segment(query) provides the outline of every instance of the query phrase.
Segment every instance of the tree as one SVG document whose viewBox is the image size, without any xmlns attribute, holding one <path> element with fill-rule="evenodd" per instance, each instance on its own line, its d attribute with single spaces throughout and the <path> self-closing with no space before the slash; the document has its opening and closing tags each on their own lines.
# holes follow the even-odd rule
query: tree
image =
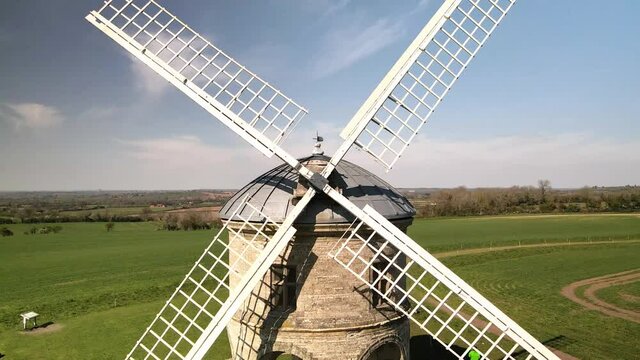
<svg viewBox="0 0 640 360">
<path fill-rule="evenodd" d="M 2 227 L 1 229 L 0 227 L 0 234 L 2 237 L 13 236 L 14 234 L 10 229 L 6 227 Z"/>
<path fill-rule="evenodd" d="M 115 225 L 113 222 L 109 222 L 105 224 L 105 227 L 107 231 L 108 232 L 112 231 L 114 229 Z"/>
<path fill-rule="evenodd" d="M 541 179 L 539 180 L 538 181 L 538 185 L 540 193 L 540 202 L 541 204 L 546 202 L 546 196 L 548 192 L 551 188 L 551 184 L 549 180 L 545 179 Z"/>
<path fill-rule="evenodd" d="M 161 219 L 160 226 L 161 229 L 166 230 L 172 231 L 179 230 L 178 221 L 179 220 L 177 216 L 173 213 L 168 213 Z"/>
<path fill-rule="evenodd" d="M 215 215 L 211 223 L 212 227 L 217 228 L 215 229 L 220 229 L 223 227 L 223 223 L 219 216 Z"/>
<path fill-rule="evenodd" d="M 146 207 L 142 209 L 142 218 L 144 221 L 148 221 L 151 217 L 152 213 L 152 210 L 148 207 Z"/>
</svg>

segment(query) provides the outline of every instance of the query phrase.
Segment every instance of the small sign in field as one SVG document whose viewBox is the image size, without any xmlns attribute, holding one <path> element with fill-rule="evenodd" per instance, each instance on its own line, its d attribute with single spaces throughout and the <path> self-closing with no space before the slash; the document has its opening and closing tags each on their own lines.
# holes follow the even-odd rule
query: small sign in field
<svg viewBox="0 0 640 360">
<path fill-rule="evenodd" d="M 36 327 L 37 327 L 37 318 L 40 314 L 30 311 L 32 312 L 23 313 L 19 315 L 21 316 L 23 323 L 23 330 L 27 330 L 27 323 L 31 320 L 33 324 L 32 329 Z"/>
</svg>

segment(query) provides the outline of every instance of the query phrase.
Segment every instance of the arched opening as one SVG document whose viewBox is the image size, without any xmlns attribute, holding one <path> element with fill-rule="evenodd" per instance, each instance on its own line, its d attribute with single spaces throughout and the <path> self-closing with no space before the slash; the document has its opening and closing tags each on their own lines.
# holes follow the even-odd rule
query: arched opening
<svg viewBox="0 0 640 360">
<path fill-rule="evenodd" d="M 362 360 L 403 360 L 402 352 L 399 345 L 396 342 L 390 341 L 387 342 L 379 343 L 371 350 L 368 353 Z"/>
<path fill-rule="evenodd" d="M 260 356 L 260 360 L 302 360 L 302 359 L 294 355 L 282 352 L 273 352 L 265 354 L 261 358 Z"/>
</svg>

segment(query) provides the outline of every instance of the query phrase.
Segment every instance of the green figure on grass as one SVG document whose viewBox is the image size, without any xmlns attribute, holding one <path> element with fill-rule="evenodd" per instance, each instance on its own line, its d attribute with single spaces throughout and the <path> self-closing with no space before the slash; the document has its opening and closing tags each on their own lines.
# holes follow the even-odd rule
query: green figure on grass
<svg viewBox="0 0 640 360">
<path fill-rule="evenodd" d="M 471 350 L 468 355 L 469 355 L 469 360 L 480 360 L 480 355 L 477 351 L 473 350 Z"/>
</svg>

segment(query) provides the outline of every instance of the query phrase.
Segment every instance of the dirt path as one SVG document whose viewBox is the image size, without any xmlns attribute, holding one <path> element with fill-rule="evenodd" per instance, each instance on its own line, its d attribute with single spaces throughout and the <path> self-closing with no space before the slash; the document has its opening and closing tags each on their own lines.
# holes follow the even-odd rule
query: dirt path
<svg viewBox="0 0 640 360">
<path fill-rule="evenodd" d="M 27 331 L 21 331 L 20 333 L 28 336 L 32 336 L 37 335 L 49 333 L 60 331 L 64 326 L 61 324 L 53 323 L 55 324 L 50 324 L 45 326 L 41 326 Z"/>
<path fill-rule="evenodd" d="M 561 294 L 567 298 L 589 309 L 598 311 L 606 315 L 616 317 L 633 322 L 640 323 L 640 312 L 621 308 L 597 298 L 596 291 L 615 285 L 621 285 L 637 281 L 640 281 L 640 269 L 632 270 L 578 281 L 568 285 L 561 290 Z M 576 290 L 586 287 L 583 298 L 577 295 Z"/>
<path fill-rule="evenodd" d="M 443 252 L 432 254 L 437 258 L 444 258 L 462 255 L 478 254 L 497 251 L 502 251 L 516 249 L 538 248 L 549 247 L 564 247 L 569 246 L 592 245 L 597 245 L 623 243 L 623 244 L 630 243 L 636 243 L 640 242 L 640 238 L 635 240 L 605 241 L 581 242 L 569 242 L 547 243 L 532 244 L 518 245 L 502 246 L 487 248 L 479 248 L 465 249 Z"/>
<path fill-rule="evenodd" d="M 581 360 L 573 356 L 562 351 L 545 344 L 543 344 L 553 353 L 557 356 L 562 360 Z M 473 321 L 472 319 L 470 323 L 478 329 L 483 329 L 490 323 L 477 317 L 473 317 Z M 503 333 L 498 327 L 493 324 L 486 330 L 490 333 L 497 336 L 501 336 Z M 472 315 L 465 312 L 459 311 L 456 316 L 460 317 L 467 321 L 472 318 Z M 448 308 L 444 307 L 440 307 L 439 311 L 443 312 L 449 315 L 453 315 L 453 311 Z M 433 299 L 427 299 L 427 303 L 428 302 L 435 306 L 438 306 L 438 302 Z"/>
<path fill-rule="evenodd" d="M 184 213 L 199 212 L 214 213 L 218 213 L 222 207 L 220 206 L 211 206 L 207 207 L 198 207 L 181 209 L 171 210 L 166 211 L 166 213 Z"/>
<path fill-rule="evenodd" d="M 432 254 L 437 258 L 444 258 L 463 255 L 478 254 L 492 252 L 526 248 L 560 247 L 586 245 L 599 245 L 617 243 L 638 243 L 640 240 L 628 240 L 624 241 L 605 241 L 583 242 L 542 243 L 538 244 L 533 244 L 506 246 L 487 248 L 481 248 L 457 250 Z M 580 360 L 577 358 L 552 347 L 547 346 L 556 356 L 563 360 Z M 472 321 L 473 325 L 479 328 L 484 328 L 488 324 L 484 321 L 476 318 Z M 500 334 L 499 329 L 493 326 L 489 328 L 489 332 L 498 335 Z M 635 273 L 639 277 L 632 281 L 640 280 L 640 276 L 640 272 Z M 467 319 L 470 316 L 466 314 L 459 314 Z M 570 285 L 563 290 L 563 296 L 565 291 Z M 594 293 L 601 288 L 600 288 L 594 289 Z M 589 279 L 590 280 L 598 279 L 599 278 Z M 615 284 L 623 284 L 619 282 Z M 629 310 L 621 309 L 625 311 Z M 576 297 L 576 299 L 581 300 Z"/>
</svg>

